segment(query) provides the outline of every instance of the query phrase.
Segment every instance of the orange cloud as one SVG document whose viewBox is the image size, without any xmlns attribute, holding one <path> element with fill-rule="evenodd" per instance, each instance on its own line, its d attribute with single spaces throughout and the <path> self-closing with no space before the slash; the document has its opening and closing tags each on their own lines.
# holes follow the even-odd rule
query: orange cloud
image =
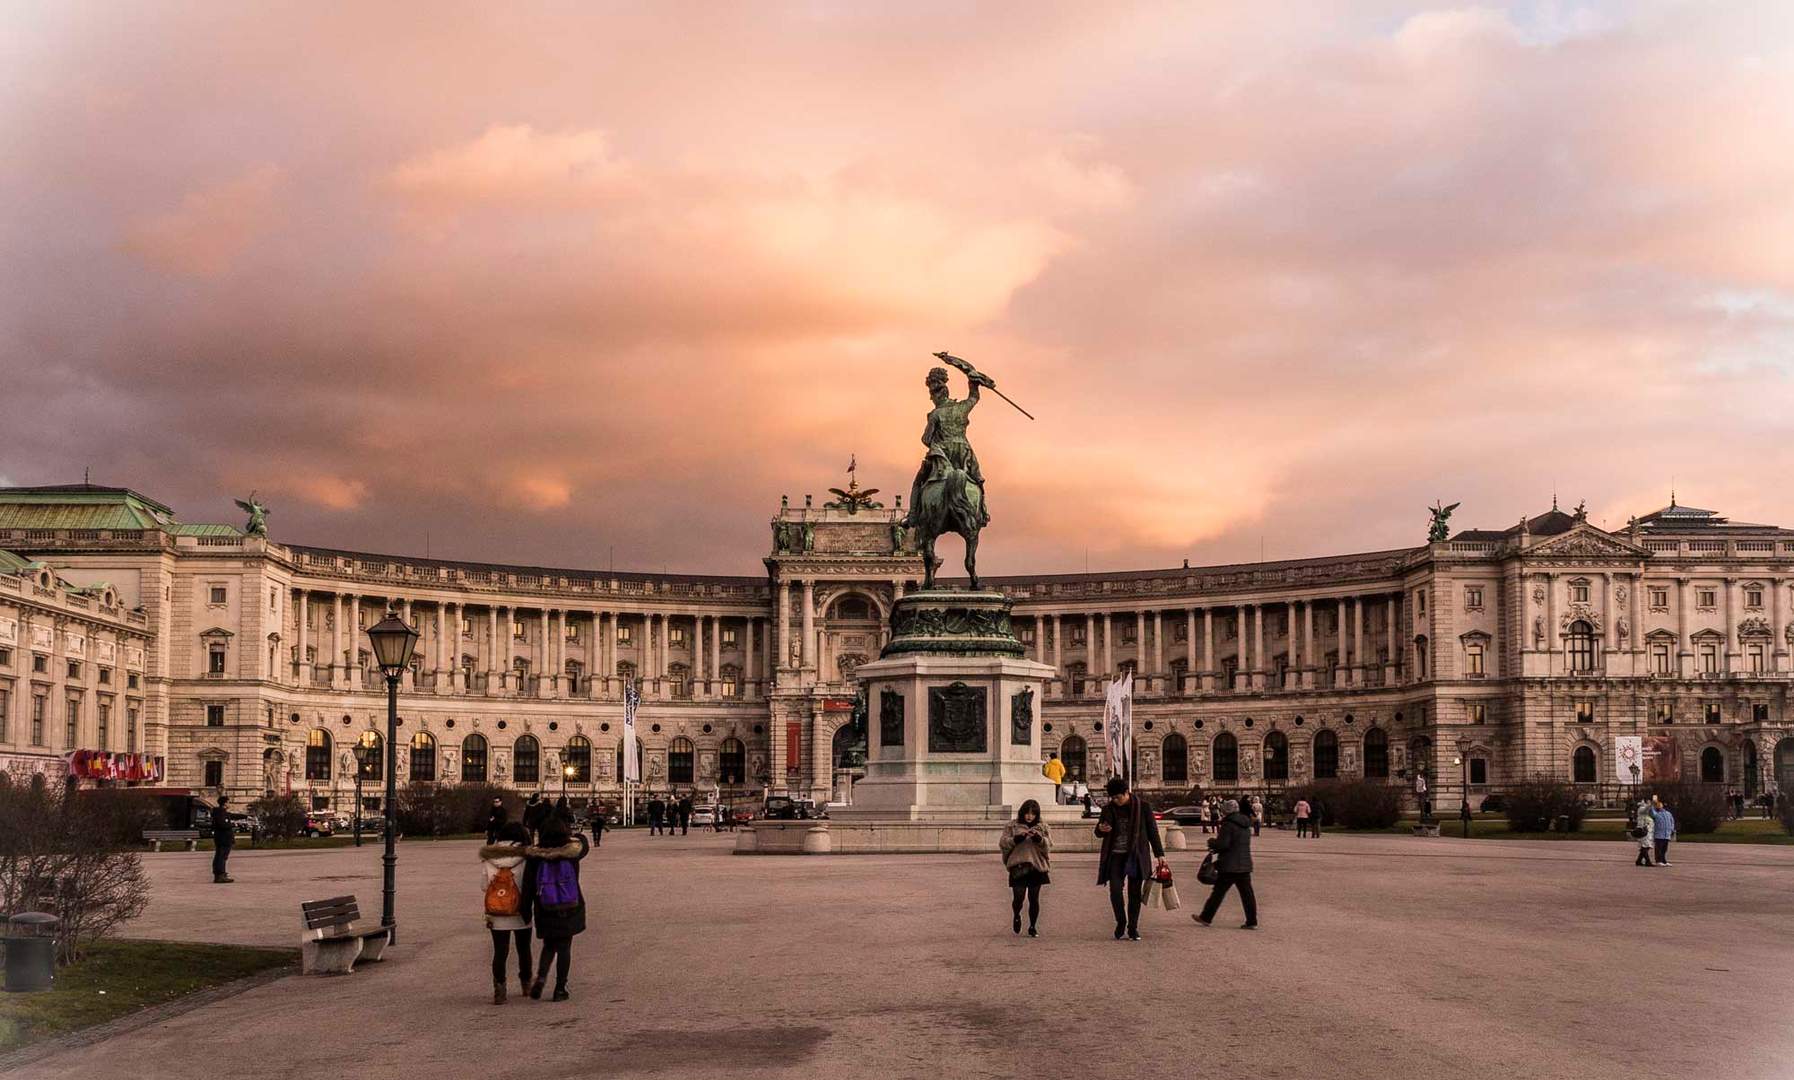
<svg viewBox="0 0 1794 1080">
<path fill-rule="evenodd" d="M 136 219 L 127 227 L 122 247 L 162 271 L 200 277 L 214 277 L 225 272 L 248 247 L 267 232 L 282 178 L 281 169 L 266 163 L 232 179 L 187 193 L 177 209 Z"/>
</svg>

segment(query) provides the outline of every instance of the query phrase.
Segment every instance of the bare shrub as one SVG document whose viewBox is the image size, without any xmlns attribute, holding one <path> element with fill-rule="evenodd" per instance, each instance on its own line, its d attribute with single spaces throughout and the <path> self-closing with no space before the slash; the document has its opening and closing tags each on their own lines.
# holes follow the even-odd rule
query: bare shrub
<svg viewBox="0 0 1794 1080">
<path fill-rule="evenodd" d="M 28 784 L 0 782 L 0 893 L 0 909 L 6 912 L 47 911 L 60 917 L 59 961 L 66 964 L 75 961 L 86 946 L 144 912 L 150 887 L 138 853 L 130 848 L 141 834 L 121 836 L 131 823 L 139 820 L 133 801 L 111 797 L 114 793 L 81 791 L 36 780 Z"/>
</svg>

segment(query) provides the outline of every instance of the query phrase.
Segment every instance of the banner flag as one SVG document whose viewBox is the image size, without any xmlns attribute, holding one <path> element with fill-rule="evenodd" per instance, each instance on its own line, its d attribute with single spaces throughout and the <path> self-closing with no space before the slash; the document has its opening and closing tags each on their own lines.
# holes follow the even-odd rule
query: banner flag
<svg viewBox="0 0 1794 1080">
<path fill-rule="evenodd" d="M 622 748 L 623 752 L 623 781 L 628 782 L 641 782 L 640 765 L 636 749 L 635 719 L 640 700 L 640 695 L 633 678 L 625 682 L 624 695 L 624 712 Z"/>
<path fill-rule="evenodd" d="M 1637 784 L 1643 780 L 1643 739 L 1638 736 L 1620 736 L 1614 738 L 1614 759 L 1617 782 L 1624 784 Z"/>
<path fill-rule="evenodd" d="M 1127 777 L 1132 782 L 1133 741 L 1132 724 L 1132 705 L 1133 683 L 1132 671 L 1128 671 L 1111 681 L 1106 691 L 1104 728 L 1105 744 L 1111 775 Z"/>
</svg>

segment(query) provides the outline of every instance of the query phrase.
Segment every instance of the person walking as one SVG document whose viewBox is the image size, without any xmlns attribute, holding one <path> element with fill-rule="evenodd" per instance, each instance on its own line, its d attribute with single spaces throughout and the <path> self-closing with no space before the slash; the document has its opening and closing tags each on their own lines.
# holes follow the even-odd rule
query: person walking
<svg viewBox="0 0 1794 1080">
<path fill-rule="evenodd" d="M 212 815 L 212 837 L 214 845 L 214 853 L 212 862 L 213 878 L 215 884 L 233 883 L 234 879 L 227 873 L 227 862 L 234 845 L 234 829 L 227 810 L 229 796 L 221 793 Z"/>
<path fill-rule="evenodd" d="M 1036 800 L 1028 799 L 1021 805 L 1017 818 L 1006 826 L 999 843 L 1012 892 L 1012 932 L 1020 935 L 1022 928 L 1022 909 L 1025 898 L 1028 908 L 1028 937 L 1037 937 L 1041 887 L 1050 883 L 1049 872 L 1051 841 L 1049 828 L 1041 819 L 1040 807 Z"/>
<path fill-rule="evenodd" d="M 1305 798 L 1299 798 L 1294 807 L 1294 813 L 1298 838 L 1305 838 L 1307 835 L 1310 811 L 1310 805 Z"/>
<path fill-rule="evenodd" d="M 1464 838 L 1469 838 L 1472 819 L 1472 812 L 1466 795 L 1462 800 L 1460 808 L 1460 817 L 1462 825 Z"/>
<path fill-rule="evenodd" d="M 1652 799 L 1653 842 L 1656 862 L 1659 866 L 1671 866 L 1667 856 L 1669 845 L 1676 834 L 1676 823 L 1672 812 L 1664 805 L 1659 797 L 1654 795 Z"/>
<path fill-rule="evenodd" d="M 678 805 L 678 819 L 681 836 L 688 835 L 690 822 L 693 810 L 693 801 L 689 792 L 679 798 Z"/>
<path fill-rule="evenodd" d="M 1652 867 L 1654 820 L 1649 801 L 1640 800 L 1635 809 L 1631 832 L 1637 843 L 1638 850 L 1634 866 Z"/>
<path fill-rule="evenodd" d="M 1264 808 L 1262 798 L 1256 795 L 1249 797 L 1253 836 L 1258 836 L 1264 820 Z"/>
<path fill-rule="evenodd" d="M 607 827 L 607 809 L 600 804 L 592 808 L 589 813 L 589 827 L 591 843 L 594 848 L 601 846 L 602 835 Z"/>
<path fill-rule="evenodd" d="M 571 968 L 571 939 L 585 929 L 586 906 L 579 884 L 579 865 L 590 849 L 584 837 L 571 834 L 563 820 L 552 815 L 544 821 L 538 844 L 527 849 L 524 891 L 525 902 L 530 906 L 533 923 L 542 945 L 535 976 L 528 993 L 532 999 L 541 999 L 551 963 L 555 966 L 555 987 L 551 1001 L 568 1001 L 567 983 Z"/>
<path fill-rule="evenodd" d="M 1326 813 L 1324 801 L 1317 797 L 1311 807 L 1309 838 L 1318 838 L 1321 833 L 1321 829 Z"/>
<path fill-rule="evenodd" d="M 1062 804 L 1064 800 L 1062 786 L 1065 774 L 1065 768 L 1056 751 L 1049 754 L 1049 758 L 1043 766 L 1042 772 L 1054 786 L 1054 796 L 1056 804 Z"/>
<path fill-rule="evenodd" d="M 543 798 L 540 792 L 532 792 L 526 801 L 522 816 L 524 826 L 529 832 L 533 841 L 538 834 L 542 822 L 549 810 L 549 805 Z"/>
<path fill-rule="evenodd" d="M 502 797 L 494 796 L 486 818 L 486 845 L 495 844 L 500 831 L 507 824 L 508 816 Z"/>
<path fill-rule="evenodd" d="M 1093 800 L 1088 788 L 1080 781 L 1077 785 L 1077 797 L 1081 803 L 1083 810 L 1083 816 L 1088 817 L 1093 816 Z"/>
<path fill-rule="evenodd" d="M 1148 803 L 1130 791 L 1128 781 L 1116 775 L 1107 782 L 1108 803 L 1103 807 L 1095 831 L 1100 838 L 1098 885 L 1109 885 L 1111 903 L 1116 922 L 1114 938 L 1139 941 L 1138 922 L 1144 882 L 1164 860 L 1164 850 L 1154 816 Z M 1123 897 L 1124 886 L 1126 891 L 1125 907 Z"/>
<path fill-rule="evenodd" d="M 507 1001 L 506 982 L 509 953 L 514 940 L 516 948 L 520 992 L 527 994 L 531 981 L 532 963 L 528 907 L 523 902 L 523 884 L 526 873 L 526 854 L 530 839 L 528 830 L 520 823 L 501 823 L 493 841 L 480 848 L 485 919 L 492 941 L 491 968 L 494 1004 L 503 1004 Z"/>
<path fill-rule="evenodd" d="M 648 822 L 651 836 L 660 834 L 665 812 L 665 803 L 656 795 L 647 803 Z"/>
<path fill-rule="evenodd" d="M 1224 816 L 1220 824 L 1218 836 L 1208 843 L 1215 854 L 1217 879 L 1202 910 L 1191 918 L 1204 927 L 1210 926 L 1228 890 L 1237 887 L 1246 919 L 1240 929 L 1253 930 L 1258 928 L 1256 900 L 1251 881 L 1253 866 L 1250 850 L 1252 834 L 1252 820 L 1233 799 L 1223 803 Z"/>
</svg>

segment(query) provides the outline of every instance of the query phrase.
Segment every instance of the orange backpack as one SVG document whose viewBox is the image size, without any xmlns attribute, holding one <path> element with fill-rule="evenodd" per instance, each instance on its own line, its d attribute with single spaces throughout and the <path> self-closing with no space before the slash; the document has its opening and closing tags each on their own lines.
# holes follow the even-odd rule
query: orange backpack
<svg viewBox="0 0 1794 1080">
<path fill-rule="evenodd" d="M 484 903 L 485 913 L 490 916 L 517 916 L 521 910 L 521 898 L 519 888 L 510 868 L 506 867 L 498 870 L 487 884 Z"/>
</svg>

